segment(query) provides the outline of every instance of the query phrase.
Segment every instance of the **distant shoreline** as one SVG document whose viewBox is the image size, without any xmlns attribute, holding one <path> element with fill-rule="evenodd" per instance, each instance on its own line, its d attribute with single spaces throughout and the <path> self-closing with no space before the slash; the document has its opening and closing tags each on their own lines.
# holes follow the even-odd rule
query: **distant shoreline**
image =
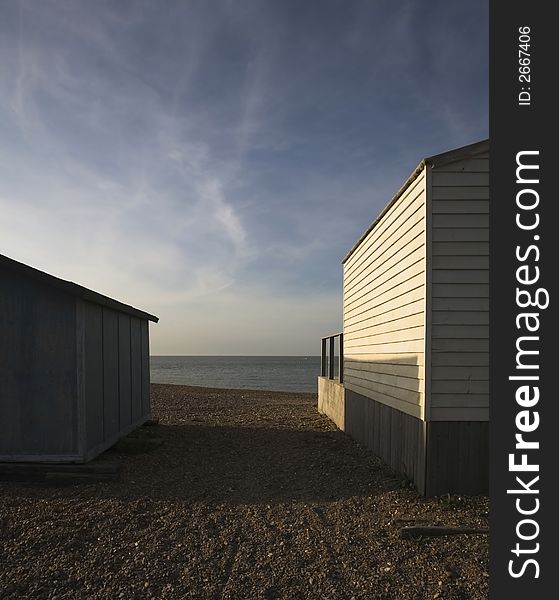
<svg viewBox="0 0 559 600">
<path fill-rule="evenodd" d="M 226 388 L 198 385 L 191 385 L 175 383 L 170 383 L 150 382 L 150 386 L 164 387 L 169 386 L 186 391 L 198 391 L 206 393 L 217 392 L 215 393 L 246 394 L 273 395 L 278 394 L 292 396 L 296 396 L 300 395 L 307 396 L 317 396 L 317 392 L 302 392 L 264 389 L 240 388 Z"/>
</svg>

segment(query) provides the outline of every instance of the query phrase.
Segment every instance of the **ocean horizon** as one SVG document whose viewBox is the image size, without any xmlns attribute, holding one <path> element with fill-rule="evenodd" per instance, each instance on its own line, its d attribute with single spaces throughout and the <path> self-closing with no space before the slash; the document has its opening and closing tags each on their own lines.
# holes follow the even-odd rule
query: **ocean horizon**
<svg viewBox="0 0 559 600">
<path fill-rule="evenodd" d="M 152 355 L 150 359 L 151 383 L 177 384 L 232 389 L 250 389 L 295 392 L 317 392 L 317 378 L 320 373 L 320 356 L 172 356 Z"/>
</svg>

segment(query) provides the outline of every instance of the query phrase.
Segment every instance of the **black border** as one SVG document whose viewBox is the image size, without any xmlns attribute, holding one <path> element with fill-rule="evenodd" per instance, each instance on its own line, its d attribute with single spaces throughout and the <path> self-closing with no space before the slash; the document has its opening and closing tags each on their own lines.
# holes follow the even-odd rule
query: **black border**
<svg viewBox="0 0 559 600">
<path fill-rule="evenodd" d="M 559 398 L 554 389 L 555 331 L 552 320 L 557 294 L 556 285 L 559 257 L 555 232 L 554 205 L 559 203 L 559 193 L 552 189 L 558 169 L 554 166 L 556 152 L 551 138 L 557 128 L 557 121 L 551 103 L 557 104 L 551 87 L 555 77 L 554 58 L 558 53 L 553 40 L 559 37 L 548 3 L 541 1 L 523 2 L 490 0 L 490 199 L 490 398 L 490 491 L 491 503 L 490 526 L 490 599 L 553 598 L 559 594 L 554 578 L 559 566 L 555 566 L 558 515 L 554 515 L 556 500 L 553 492 L 558 474 L 555 465 L 559 435 L 554 434 Z M 519 334 L 514 320 L 519 310 L 515 302 L 517 264 L 515 252 L 517 244 L 525 248 L 532 242 L 534 232 L 522 232 L 516 225 L 516 154 L 523 150 L 539 150 L 540 182 L 537 187 L 540 197 L 538 209 L 541 221 L 539 229 L 540 267 L 541 278 L 536 287 L 546 287 L 552 300 L 548 309 L 539 311 L 541 322 L 539 346 L 540 401 L 535 409 L 539 411 L 540 425 L 534 438 L 540 442 L 540 449 L 532 451 L 531 457 L 539 463 L 538 483 L 540 506 L 535 518 L 541 530 L 534 541 L 540 544 L 538 553 L 524 557 L 537 559 L 540 578 L 535 578 L 535 566 L 529 566 L 522 577 L 514 578 L 508 573 L 509 560 L 519 561 L 511 551 L 517 540 L 515 529 L 522 516 L 516 511 L 514 495 L 507 494 L 507 489 L 515 488 L 515 475 L 508 471 L 508 455 L 514 451 L 516 429 L 515 418 L 520 408 L 514 399 L 518 382 L 509 382 L 508 377 L 513 374 L 516 361 L 516 340 Z M 519 83 L 518 38 L 520 26 L 530 26 L 531 80 L 529 84 Z M 531 106 L 518 106 L 518 95 L 523 85 L 530 88 Z"/>
</svg>

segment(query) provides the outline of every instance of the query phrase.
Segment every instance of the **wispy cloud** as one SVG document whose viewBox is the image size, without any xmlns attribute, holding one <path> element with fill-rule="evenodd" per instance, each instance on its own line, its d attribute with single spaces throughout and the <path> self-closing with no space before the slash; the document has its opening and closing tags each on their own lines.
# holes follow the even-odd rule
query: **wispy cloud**
<svg viewBox="0 0 559 600">
<path fill-rule="evenodd" d="M 314 352 L 316 337 L 339 326 L 340 259 L 422 156 L 486 136 L 486 2 L 479 0 L 466 5 L 437 2 L 437 21 L 410 1 L 343 4 L 324 0 L 319 20 L 311 4 L 292 1 L 270 3 L 217 0 L 168 1 L 164 9 L 152 0 L 113 2 L 5 1 L 0 29 L 0 227 L 0 252 L 160 314 L 161 323 L 153 332 L 157 352 L 225 352 L 234 338 L 241 352 L 265 351 L 257 332 L 285 341 L 284 352 Z"/>
</svg>

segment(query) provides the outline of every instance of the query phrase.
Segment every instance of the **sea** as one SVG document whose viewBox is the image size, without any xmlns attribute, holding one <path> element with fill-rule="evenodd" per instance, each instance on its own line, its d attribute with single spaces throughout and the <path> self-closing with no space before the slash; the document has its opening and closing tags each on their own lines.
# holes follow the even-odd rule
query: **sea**
<svg viewBox="0 0 559 600">
<path fill-rule="evenodd" d="M 317 378 L 320 372 L 320 356 L 150 356 L 151 383 L 179 384 L 232 389 L 251 389 L 296 392 L 317 392 Z"/>
</svg>

